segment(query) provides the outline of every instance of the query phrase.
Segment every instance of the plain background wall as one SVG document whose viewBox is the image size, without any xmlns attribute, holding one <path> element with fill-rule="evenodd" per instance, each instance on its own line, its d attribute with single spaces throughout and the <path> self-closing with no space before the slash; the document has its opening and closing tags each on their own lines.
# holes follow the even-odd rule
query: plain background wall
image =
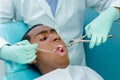
<svg viewBox="0 0 120 80">
<path fill-rule="evenodd" d="M 115 35 L 114 36 L 114 38 L 108 39 L 106 43 L 102 44 L 99 46 L 92 48 L 94 49 L 89 49 L 89 46 L 88 48 L 89 44 L 87 43 L 85 43 L 85 46 L 86 58 L 88 66 L 95 70 L 96 71 L 106 80 L 120 80 L 120 23 L 116 22 L 112 25 L 112 28 L 109 34 Z M 88 23 L 98 15 L 96 12 L 90 9 L 88 11 L 87 9 L 87 14 L 85 22 L 85 26 Z M 103 27 L 105 26 L 100 26 Z"/>
</svg>

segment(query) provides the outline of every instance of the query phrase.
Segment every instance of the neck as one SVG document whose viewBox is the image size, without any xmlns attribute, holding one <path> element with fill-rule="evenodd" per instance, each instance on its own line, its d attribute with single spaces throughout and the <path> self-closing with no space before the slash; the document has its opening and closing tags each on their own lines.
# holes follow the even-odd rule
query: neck
<svg viewBox="0 0 120 80">
<path fill-rule="evenodd" d="M 52 68 L 43 64 L 38 63 L 37 66 L 39 70 L 42 74 L 43 75 L 52 71 L 56 69 L 54 68 Z"/>
<path fill-rule="evenodd" d="M 43 75 L 57 69 L 57 68 L 50 67 L 40 62 L 41 63 L 37 63 L 36 65 L 41 73 Z M 62 65 L 58 68 L 65 68 L 69 65 L 67 64 L 65 65 L 62 66 Z"/>
</svg>

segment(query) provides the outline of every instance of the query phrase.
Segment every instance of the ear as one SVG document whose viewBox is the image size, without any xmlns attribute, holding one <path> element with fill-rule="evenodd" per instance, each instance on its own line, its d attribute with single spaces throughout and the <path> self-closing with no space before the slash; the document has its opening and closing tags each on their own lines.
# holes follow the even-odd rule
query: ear
<svg viewBox="0 0 120 80">
<path fill-rule="evenodd" d="M 36 64 L 37 62 L 36 58 L 35 60 L 28 64 Z"/>
</svg>

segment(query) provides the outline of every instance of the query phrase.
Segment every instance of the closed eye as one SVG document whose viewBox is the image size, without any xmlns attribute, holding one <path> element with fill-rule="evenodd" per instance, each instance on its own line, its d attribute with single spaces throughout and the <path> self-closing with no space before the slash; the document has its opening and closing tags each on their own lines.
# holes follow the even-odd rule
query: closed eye
<svg viewBox="0 0 120 80">
<path fill-rule="evenodd" d="M 48 38 L 46 37 L 42 38 L 41 37 L 40 41 L 44 41 Z"/>
</svg>

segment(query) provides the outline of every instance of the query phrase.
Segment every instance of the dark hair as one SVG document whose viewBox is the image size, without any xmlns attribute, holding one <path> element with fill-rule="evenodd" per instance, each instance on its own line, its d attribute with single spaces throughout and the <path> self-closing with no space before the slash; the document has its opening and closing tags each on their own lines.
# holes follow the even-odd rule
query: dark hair
<svg viewBox="0 0 120 80">
<path fill-rule="evenodd" d="M 26 40 L 30 41 L 30 38 L 32 38 L 28 35 L 27 34 L 34 28 L 39 26 L 43 26 L 43 24 L 38 24 L 33 26 L 24 34 L 24 35 L 22 39 L 22 40 Z"/>
</svg>

